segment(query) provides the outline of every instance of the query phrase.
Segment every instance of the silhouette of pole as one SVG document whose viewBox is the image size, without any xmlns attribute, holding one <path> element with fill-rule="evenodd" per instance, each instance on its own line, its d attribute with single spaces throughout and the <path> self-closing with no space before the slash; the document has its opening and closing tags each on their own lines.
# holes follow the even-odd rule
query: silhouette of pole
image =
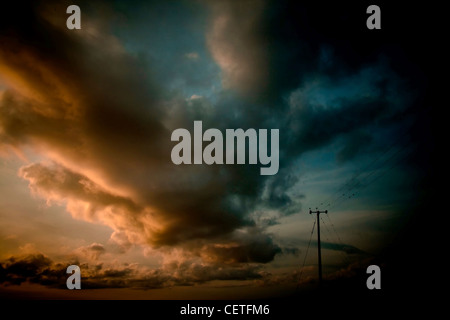
<svg viewBox="0 0 450 320">
<path fill-rule="evenodd" d="M 319 215 L 320 213 L 324 213 L 327 214 L 327 210 L 323 211 L 317 210 L 317 207 L 315 212 L 310 209 L 309 213 L 312 214 L 312 213 L 316 213 L 317 217 L 317 221 L 318 241 L 318 262 L 319 282 L 319 287 L 323 286 L 322 285 L 322 270 L 321 251 L 320 231 L 320 226 Z"/>
</svg>

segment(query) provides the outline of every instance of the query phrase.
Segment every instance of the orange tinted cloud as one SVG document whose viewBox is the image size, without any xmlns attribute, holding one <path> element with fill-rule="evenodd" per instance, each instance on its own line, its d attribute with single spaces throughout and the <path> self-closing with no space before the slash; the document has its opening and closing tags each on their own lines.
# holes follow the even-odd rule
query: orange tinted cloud
<svg viewBox="0 0 450 320">
<path fill-rule="evenodd" d="M 0 102 L 0 143 L 19 149 L 30 148 L 39 154 L 45 161 L 24 166 L 20 172 L 21 177 L 29 181 L 29 188 L 37 195 L 52 203 L 64 204 L 74 218 L 107 225 L 112 228 L 111 239 L 126 249 L 133 244 L 152 247 L 179 246 L 196 252 L 206 243 L 245 242 L 239 250 L 211 250 L 210 255 L 221 261 L 232 259 L 233 253 L 250 257 L 247 261 L 261 261 L 255 254 L 245 255 L 254 235 L 245 240 L 234 236 L 235 229 L 252 227 L 253 223 L 246 215 L 245 205 L 234 201 L 234 191 L 228 187 L 237 183 L 241 180 L 236 168 L 221 168 L 214 166 L 177 167 L 170 160 L 172 126 L 180 124 L 171 120 L 174 111 L 180 111 L 182 123 L 186 123 L 186 101 L 165 100 L 163 91 L 145 68 L 143 62 L 137 57 L 127 54 L 115 37 L 108 32 L 107 24 L 91 22 L 88 15 L 83 15 L 88 32 L 82 36 L 72 33 L 51 19 L 51 13 L 35 10 L 30 13 L 28 28 L 23 28 L 14 21 L 10 22 L 15 32 L 3 34 L 4 45 L 0 49 L 0 64 L 5 73 L 1 76 L 8 85 Z M 278 248 L 267 242 L 268 256 L 273 258 Z M 243 262 L 243 258 L 238 257 L 234 260 Z M 227 256 L 223 259 L 217 257 L 222 254 Z"/>
<path fill-rule="evenodd" d="M 98 185 L 88 178 L 55 164 L 47 166 L 43 164 L 32 164 L 28 166 L 22 167 L 19 173 L 23 178 L 29 181 L 29 186 L 32 192 L 46 199 L 48 204 L 56 203 L 65 204 L 67 209 L 72 215 L 75 218 L 97 223 L 101 223 L 110 226 L 115 232 L 115 239 L 121 234 L 121 238 L 127 241 L 119 243 L 123 246 L 133 243 L 144 245 L 152 243 L 152 234 L 160 227 L 150 209 L 141 206 L 135 203 L 132 199 L 112 194 L 104 190 Z"/>
<path fill-rule="evenodd" d="M 208 47 L 213 57 L 222 70 L 222 83 L 224 87 L 234 89 L 241 93 L 248 95 L 253 96 L 264 91 L 267 84 L 268 71 L 268 46 L 264 39 L 260 36 L 259 32 L 261 27 L 261 18 L 264 8 L 264 1 L 227 1 L 210 2 L 210 7 L 212 12 L 211 27 L 207 35 L 207 41 Z"/>
</svg>

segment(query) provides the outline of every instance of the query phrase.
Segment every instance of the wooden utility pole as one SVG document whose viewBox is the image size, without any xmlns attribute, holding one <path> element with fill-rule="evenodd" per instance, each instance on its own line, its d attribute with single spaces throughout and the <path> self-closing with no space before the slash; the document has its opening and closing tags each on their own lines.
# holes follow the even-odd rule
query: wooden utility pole
<svg viewBox="0 0 450 320">
<path fill-rule="evenodd" d="M 317 221 L 318 241 L 318 260 L 319 280 L 319 287 L 321 287 L 322 283 L 322 270 L 321 253 L 320 230 L 319 214 L 322 213 L 328 214 L 327 213 L 328 211 L 327 210 L 323 211 L 317 210 L 317 207 L 315 212 L 310 209 L 309 213 L 312 214 L 312 213 L 316 213 L 317 215 Z"/>
</svg>

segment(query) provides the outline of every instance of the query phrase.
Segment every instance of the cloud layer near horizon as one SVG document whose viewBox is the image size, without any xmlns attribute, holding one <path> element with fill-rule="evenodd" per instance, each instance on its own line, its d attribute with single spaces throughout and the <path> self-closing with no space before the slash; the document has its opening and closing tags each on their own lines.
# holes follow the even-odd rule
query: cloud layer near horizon
<svg viewBox="0 0 450 320">
<path fill-rule="evenodd" d="M 25 282 L 56 288 L 66 289 L 66 280 L 68 276 L 66 272 L 67 266 L 73 264 L 79 265 L 82 270 L 82 289 L 114 288 L 136 288 L 147 289 L 160 288 L 178 285 L 192 285 L 214 280 L 253 280 L 262 278 L 263 274 L 257 266 L 251 265 L 236 266 L 232 268 L 221 268 L 214 264 L 206 265 L 197 262 L 187 261 L 180 263 L 168 263 L 157 269 L 149 269 L 133 265 L 105 266 L 100 263 L 90 265 L 76 260 L 56 263 L 42 254 L 34 254 L 18 257 L 12 257 L 0 263 L 0 284 L 9 285 L 19 285 Z"/>
<path fill-rule="evenodd" d="M 285 284 L 292 286 L 300 280 L 303 284 L 316 281 L 308 275 L 301 277 L 298 270 L 276 275 L 270 273 L 263 270 L 260 265 L 253 264 L 237 265 L 225 268 L 218 264 L 204 264 L 197 260 L 168 261 L 158 268 L 151 269 L 134 264 L 108 265 L 101 263 L 81 263 L 76 259 L 60 262 L 56 262 L 42 254 L 30 254 L 21 256 L 14 256 L 0 262 L 0 285 L 20 285 L 24 283 L 39 284 L 51 288 L 66 289 L 66 281 L 69 276 L 66 271 L 67 266 L 74 264 L 80 266 L 81 270 L 82 289 L 127 288 L 149 290 L 147 289 L 165 288 L 175 286 L 193 286 L 216 280 L 252 281 L 256 286 Z M 357 276 L 366 277 L 366 264 L 372 262 L 374 258 L 366 258 L 362 261 L 357 261 L 324 277 L 326 281 L 340 281 Z M 315 267 L 309 267 L 310 271 L 315 271 Z"/>
</svg>

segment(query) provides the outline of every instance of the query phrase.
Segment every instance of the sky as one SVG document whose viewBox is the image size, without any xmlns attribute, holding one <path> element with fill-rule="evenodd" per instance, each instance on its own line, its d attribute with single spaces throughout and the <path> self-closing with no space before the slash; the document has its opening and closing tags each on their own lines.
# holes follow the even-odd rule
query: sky
<svg viewBox="0 0 450 320">
<path fill-rule="evenodd" d="M 219 299 L 272 298 L 310 290 L 317 285 L 317 222 L 309 209 L 329 210 L 320 216 L 323 274 L 330 286 L 344 279 L 358 290 L 366 290 L 364 284 L 349 281 L 362 275 L 371 263 L 389 269 L 393 278 L 402 267 L 402 259 L 420 247 L 407 247 L 405 255 L 392 254 L 408 242 L 414 244 L 418 213 L 430 195 L 434 142 L 429 95 L 430 79 L 423 54 L 416 43 L 428 43 L 426 32 L 401 20 L 416 10 L 382 2 L 382 30 L 367 30 L 365 9 L 371 2 L 341 2 L 327 5 L 285 1 L 183 1 L 17 1 L 2 8 L 0 23 L 0 287 L 1 295 L 15 298 L 112 299 Z M 274 175 L 260 175 L 260 164 L 173 164 L 171 132 L 180 127 L 194 133 L 194 121 L 202 121 L 203 129 L 279 129 L 279 171 Z M 80 265 L 82 291 L 66 289 L 66 267 L 72 264 Z M 68 5 L 77 4 L 81 10 L 81 29 L 69 30 L 66 26 Z"/>
</svg>

